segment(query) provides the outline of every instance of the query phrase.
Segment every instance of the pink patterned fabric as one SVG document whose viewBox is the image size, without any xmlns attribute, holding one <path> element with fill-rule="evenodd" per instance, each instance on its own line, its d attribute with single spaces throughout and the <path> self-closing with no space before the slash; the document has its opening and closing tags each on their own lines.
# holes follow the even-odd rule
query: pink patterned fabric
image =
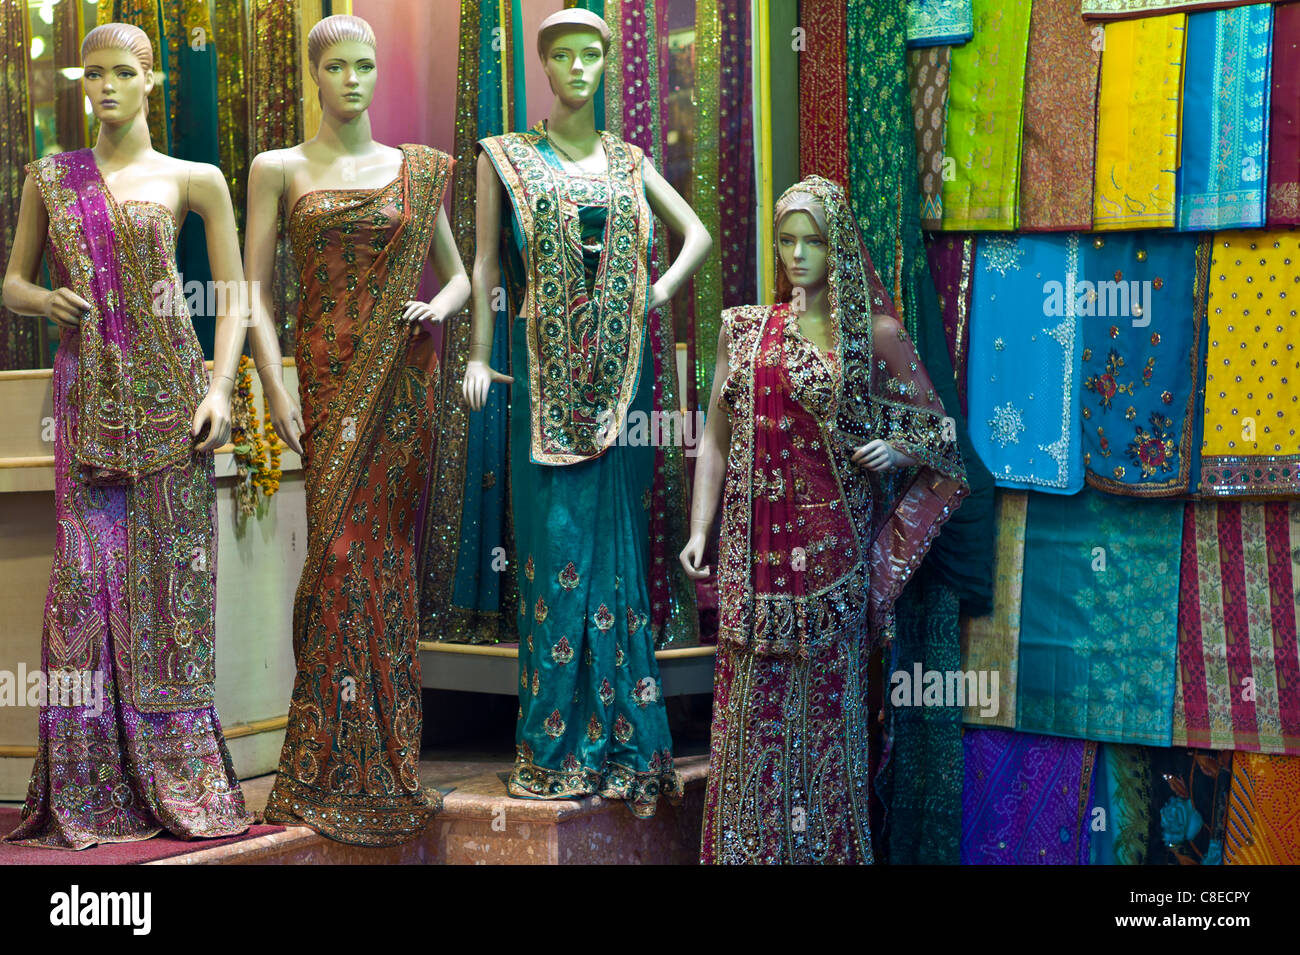
<svg viewBox="0 0 1300 955">
<path fill-rule="evenodd" d="M 1178 666 L 1173 735 L 1174 745 L 1293 755 L 1300 754 L 1300 647 L 1296 638 L 1300 582 L 1300 502 L 1243 503 L 1206 501 L 1189 503 L 1185 506 L 1178 625 Z"/>
</svg>

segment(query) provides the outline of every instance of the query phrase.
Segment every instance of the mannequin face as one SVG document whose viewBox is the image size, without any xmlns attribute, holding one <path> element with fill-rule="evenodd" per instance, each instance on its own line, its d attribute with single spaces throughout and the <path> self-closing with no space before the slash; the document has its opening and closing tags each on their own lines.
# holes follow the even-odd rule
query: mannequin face
<svg viewBox="0 0 1300 955">
<path fill-rule="evenodd" d="M 322 108 L 328 112 L 346 117 L 355 116 L 366 110 L 372 101 L 377 75 L 375 50 L 370 46 L 355 39 L 332 44 L 323 51 L 314 72 L 314 78 L 319 88 Z"/>
<path fill-rule="evenodd" d="M 592 99 L 599 85 L 605 66 L 605 55 L 600 35 L 595 31 L 580 26 L 559 33 L 554 37 L 543 63 L 553 93 L 571 107 L 579 107 Z"/>
<path fill-rule="evenodd" d="M 144 70 L 141 63 L 134 53 L 125 49 L 102 49 L 87 54 L 83 64 L 83 89 L 92 106 L 95 117 L 103 124 L 118 125 L 126 122 L 144 112 L 148 93 L 154 88 L 153 70 Z"/>
<path fill-rule="evenodd" d="M 816 291 L 826 285 L 828 245 L 813 219 L 806 211 L 796 210 L 785 216 L 779 224 L 777 239 L 780 258 L 787 277 L 792 286 L 801 287 L 809 291 Z"/>
</svg>

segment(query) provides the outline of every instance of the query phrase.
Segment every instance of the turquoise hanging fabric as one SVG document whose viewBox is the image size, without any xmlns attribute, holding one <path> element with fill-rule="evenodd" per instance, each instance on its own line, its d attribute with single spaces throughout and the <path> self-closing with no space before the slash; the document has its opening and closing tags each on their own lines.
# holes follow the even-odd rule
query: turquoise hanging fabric
<svg viewBox="0 0 1300 955">
<path fill-rule="evenodd" d="M 169 116 L 170 154 L 180 159 L 220 166 L 221 160 L 218 136 L 217 81 L 217 49 L 206 5 L 179 0 L 170 0 L 164 11 L 183 25 L 182 33 L 162 45 L 163 68 L 172 83 L 174 76 L 178 87 L 177 106 L 174 116 Z M 204 222 L 195 212 L 186 216 L 178 240 L 178 268 L 185 283 L 197 282 L 206 290 L 212 279 Z M 208 296 L 203 295 L 197 307 L 191 309 L 193 323 L 206 359 L 214 355 L 216 315 L 207 311 Z"/>
<path fill-rule="evenodd" d="M 973 444 L 999 486 L 1072 494 L 1084 486 L 1077 376 L 1083 345 L 1075 313 L 1075 294 L 1080 266 L 1080 237 L 1074 233 L 979 237 L 976 244 L 970 326 L 970 351 L 968 367 L 968 402 Z"/>
<path fill-rule="evenodd" d="M 1184 503 L 1177 501 L 1136 501 L 1087 489 L 1075 496 L 1031 494 L 1028 502 L 1017 681 L 1017 731 L 1162 747 L 1171 745 L 1176 671 L 1178 595 Z"/>
<path fill-rule="evenodd" d="M 1177 178 L 1177 228 L 1185 232 L 1263 226 L 1265 220 L 1268 129 L 1271 83 L 1272 5 L 1258 4 L 1187 15 L 1185 63 L 1195 66 L 1184 70 L 1181 157 Z"/>
<path fill-rule="evenodd" d="M 1149 751 L 1146 747 L 1114 744 L 1100 745 L 1094 782 L 1094 807 L 1092 816 L 1089 864 L 1118 865 L 1140 865 L 1145 863 L 1147 855 L 1147 841 L 1152 809 L 1152 787 Z"/>
<path fill-rule="evenodd" d="M 972 0 L 907 0 L 907 46 L 918 47 L 964 43 L 973 36 Z"/>
<path fill-rule="evenodd" d="M 1201 354 L 1210 244 L 1208 237 L 1142 232 L 1096 235 L 1084 242 L 1080 289 L 1075 301 L 1083 340 L 1079 395 L 1083 432 L 1083 453 L 1087 483 L 1109 492 L 1133 497 L 1167 497 L 1180 495 L 1197 486 L 1202 415 L 1198 413 L 1197 378 L 1204 361 L 1192 362 L 1192 356 Z"/>
<path fill-rule="evenodd" d="M 513 594 L 516 575 L 506 562 L 511 551 L 508 539 L 508 389 L 493 386 L 481 411 L 469 414 L 463 406 L 460 390 L 465 358 L 444 357 L 443 405 L 440 415 L 438 458 L 439 484 L 450 481 L 455 490 L 428 505 L 431 511 L 421 609 L 421 633 L 424 638 L 449 642 L 492 643 L 515 637 L 512 613 L 503 613 L 503 605 Z M 472 136 L 458 162 L 473 164 L 473 141 L 504 132 L 502 51 L 494 48 L 500 25 L 498 3 L 477 4 L 476 39 L 460 55 L 476 62 L 462 62 L 462 95 L 474 98 L 461 104 L 459 122 L 473 124 Z M 509 333 L 508 302 L 502 301 L 496 311 L 491 367 L 504 370 L 509 368 Z M 455 187 L 471 194 L 456 196 L 457 216 L 465 233 L 464 253 L 473 258 L 472 172 Z M 443 334 L 468 341 L 468 313 L 455 318 L 465 326 L 446 329 Z M 463 75 L 466 65 L 476 73 L 474 77 Z M 462 18 L 475 16 L 474 10 L 465 10 Z M 445 577 L 451 572 L 450 594 Z M 463 476 L 455 473 L 463 465 Z"/>
</svg>

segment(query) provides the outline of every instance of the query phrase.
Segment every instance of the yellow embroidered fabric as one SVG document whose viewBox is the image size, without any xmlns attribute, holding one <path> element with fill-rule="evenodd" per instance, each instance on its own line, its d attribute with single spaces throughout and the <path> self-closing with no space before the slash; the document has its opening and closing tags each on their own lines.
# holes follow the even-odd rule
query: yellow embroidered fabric
<svg viewBox="0 0 1300 955">
<path fill-rule="evenodd" d="M 1175 186 L 1180 128 L 1180 108 L 1186 15 L 1178 14 L 1105 24 L 1100 83 L 1093 220 L 1094 230 L 1171 227 L 1175 226 Z"/>
<path fill-rule="evenodd" d="M 1300 493 L 1300 298 L 1300 233 L 1288 231 L 1248 231 L 1216 232 L 1210 266 L 1207 355 L 1201 493 L 1223 496 L 1250 496 Z"/>
</svg>

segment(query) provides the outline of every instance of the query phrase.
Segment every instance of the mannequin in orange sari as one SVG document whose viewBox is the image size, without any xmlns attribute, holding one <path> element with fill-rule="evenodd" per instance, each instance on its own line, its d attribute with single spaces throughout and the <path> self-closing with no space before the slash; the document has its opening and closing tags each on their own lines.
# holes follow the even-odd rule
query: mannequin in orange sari
<svg viewBox="0 0 1300 955">
<path fill-rule="evenodd" d="M 966 489 L 962 460 L 929 379 L 876 274 L 840 185 L 812 176 L 788 190 L 777 205 L 778 304 L 724 311 L 710 408 L 696 469 L 691 537 L 680 558 L 688 573 L 698 580 L 710 574 L 702 556 L 721 496 L 723 508 L 719 557 L 720 624 L 709 779 L 701 856 L 704 863 L 872 862 L 869 825 L 868 664 L 872 649 L 891 633 L 893 602 Z"/>
<path fill-rule="evenodd" d="M 298 668 L 278 775 L 267 805 L 267 821 L 306 825 L 338 841 L 375 847 L 418 838 L 442 803 L 438 792 L 422 788 L 418 774 L 422 721 L 418 633 L 419 581 L 433 442 L 436 354 L 428 325 L 462 308 L 470 290 L 441 201 L 453 164 L 449 156 L 423 145 L 386 146 L 372 141 L 367 110 L 376 86 L 375 36 L 364 19 L 334 15 L 319 22 L 308 37 L 308 55 L 324 109 L 321 127 L 312 141 L 256 156 L 250 171 L 245 259 L 248 277 L 270 289 L 277 209 L 283 201 L 302 282 L 296 360 L 303 409 L 272 420 L 280 435 L 304 456 L 309 550 L 294 602 L 293 639 Z M 254 342 L 254 356 L 263 376 L 279 376 L 280 356 L 275 342 Z M 413 299 L 427 259 L 443 287 L 429 303 Z M 270 309 L 265 293 L 253 301 L 259 319 Z"/>
</svg>

